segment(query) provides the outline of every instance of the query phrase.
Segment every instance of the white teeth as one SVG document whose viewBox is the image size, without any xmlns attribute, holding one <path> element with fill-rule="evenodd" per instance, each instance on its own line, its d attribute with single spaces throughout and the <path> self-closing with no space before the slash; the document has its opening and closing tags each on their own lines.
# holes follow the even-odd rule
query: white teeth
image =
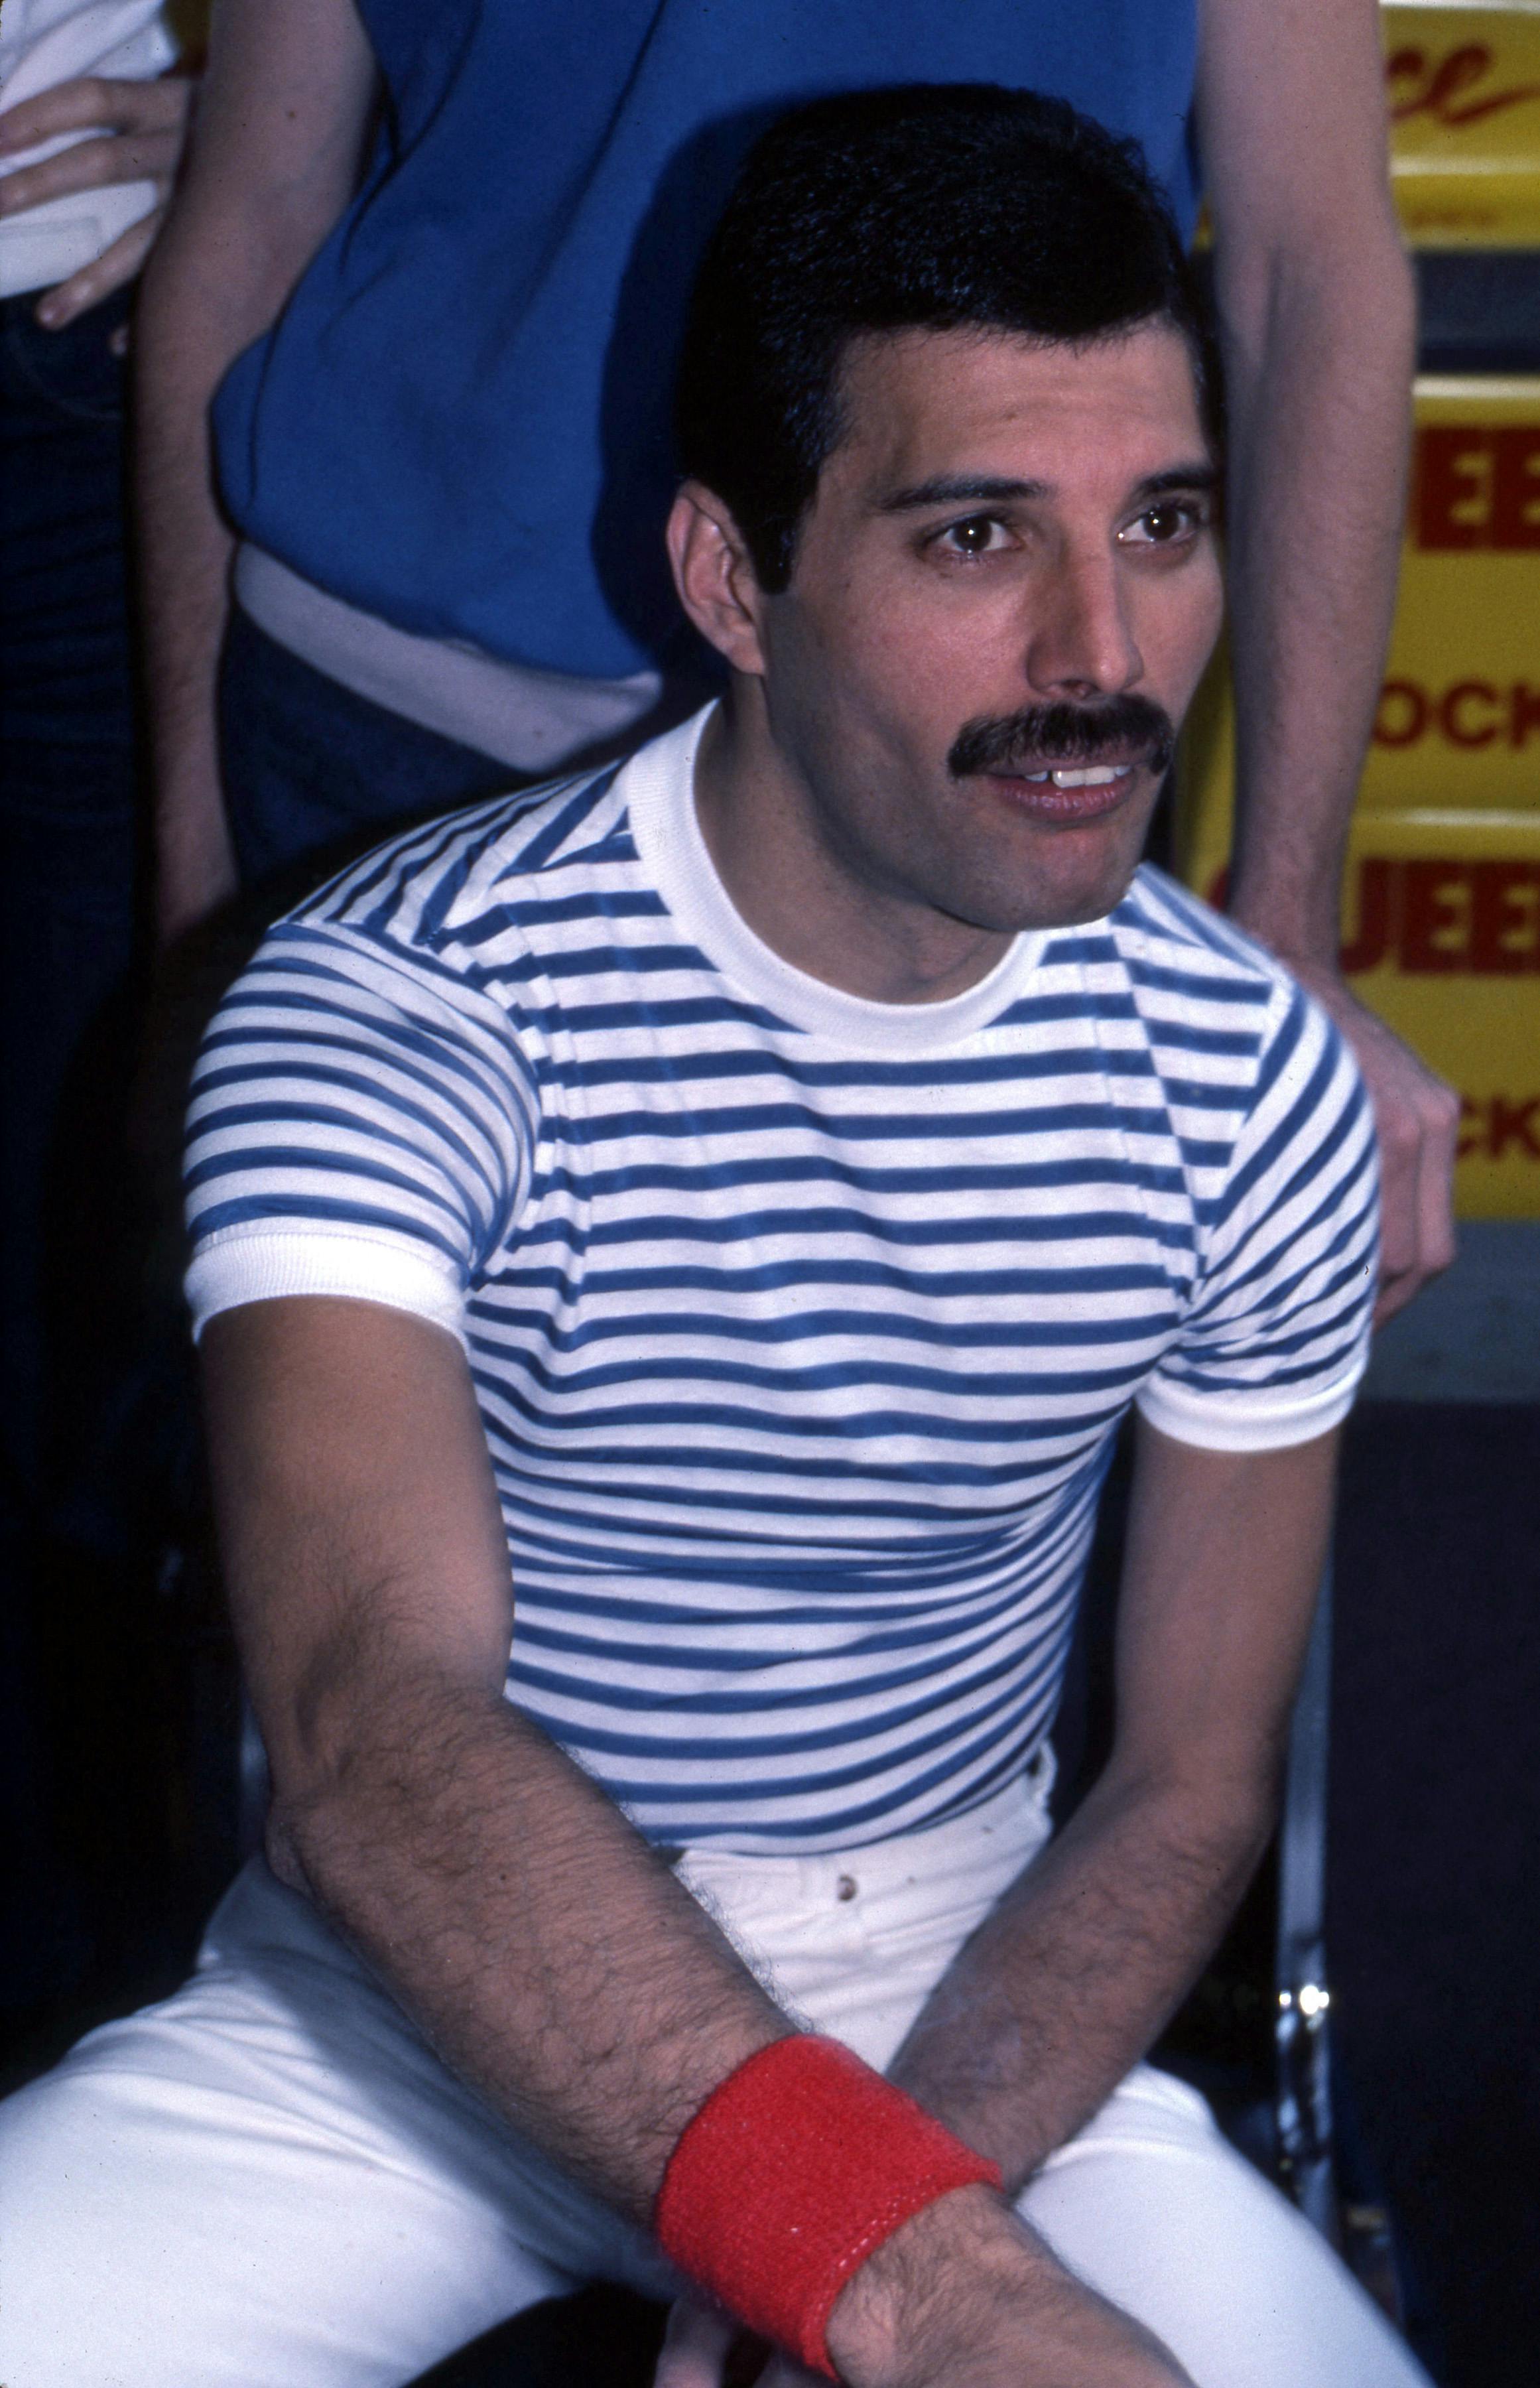
<svg viewBox="0 0 1540 2388">
<path fill-rule="evenodd" d="M 1029 782 L 1043 784 L 1050 780 L 1059 788 L 1107 784 L 1125 774 L 1128 766 L 1113 767 L 1088 767 L 1080 768 L 1056 768 L 1023 773 L 1019 776 Z"/>
</svg>

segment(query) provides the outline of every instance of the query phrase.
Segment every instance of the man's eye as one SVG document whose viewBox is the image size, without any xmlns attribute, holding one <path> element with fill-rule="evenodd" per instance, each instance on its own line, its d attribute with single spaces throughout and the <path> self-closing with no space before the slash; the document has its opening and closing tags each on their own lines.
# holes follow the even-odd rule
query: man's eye
<svg viewBox="0 0 1540 2388">
<path fill-rule="evenodd" d="M 1128 543 L 1164 546 L 1192 535 L 1202 526 L 1203 516 L 1201 507 L 1193 501 L 1172 501 L 1146 508 L 1120 536 Z"/>
<path fill-rule="evenodd" d="M 950 525 L 940 535 L 941 543 L 952 552 L 970 558 L 982 555 L 1006 543 L 1006 534 L 1003 525 L 994 517 L 978 516 Z"/>
</svg>

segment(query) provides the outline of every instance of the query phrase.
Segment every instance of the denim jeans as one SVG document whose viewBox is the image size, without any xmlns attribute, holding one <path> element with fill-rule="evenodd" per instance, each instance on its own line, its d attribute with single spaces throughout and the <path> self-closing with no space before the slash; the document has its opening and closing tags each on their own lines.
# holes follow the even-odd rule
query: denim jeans
<svg viewBox="0 0 1540 2388">
<path fill-rule="evenodd" d="M 0 301 L 0 1828 L 10 1881 L 0 1937 L 0 2006 L 44 1995 L 73 1962 L 61 1946 L 59 1871 L 46 1842 L 35 1584 L 40 1542 L 57 1494 L 61 1446 L 78 1430 L 112 1301 L 114 1224 L 101 1195 L 120 1175 L 114 1155 L 122 1117 L 120 1048 L 110 1058 L 113 998 L 121 995 L 133 955 L 136 907 L 137 781 L 125 550 L 123 364 L 110 346 L 128 311 L 121 295 L 56 333 L 35 324 L 35 292 Z"/>
<path fill-rule="evenodd" d="M 40 1458 L 44 1221 L 60 1168 L 61 1100 L 89 1024 L 129 968 L 135 915 L 137 788 L 124 534 L 123 365 L 108 345 L 127 311 L 110 300 L 57 334 L 35 324 L 31 295 L 0 302 L 0 1113 L 6 1160 L 0 1196 L 0 1374 L 5 1383 L 4 1435 L 6 1476 L 32 1486 Z"/>
<path fill-rule="evenodd" d="M 237 607 L 232 616 L 221 660 L 219 700 L 221 770 L 243 888 L 271 896 L 271 909 L 295 902 L 335 869 L 398 828 L 518 785 L 520 775 L 507 765 L 407 720 L 341 686 L 270 637 Z"/>
</svg>

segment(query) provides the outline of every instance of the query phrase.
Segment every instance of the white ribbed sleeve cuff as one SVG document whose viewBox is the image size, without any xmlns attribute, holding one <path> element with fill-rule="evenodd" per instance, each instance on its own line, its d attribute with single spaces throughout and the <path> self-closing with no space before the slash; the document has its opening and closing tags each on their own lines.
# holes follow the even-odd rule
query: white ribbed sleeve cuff
<svg viewBox="0 0 1540 2388">
<path fill-rule="evenodd" d="M 423 1317 L 466 1341 L 463 1292 L 453 1263 L 393 1239 L 356 1231 L 318 1231 L 313 1226 L 279 1227 L 264 1225 L 231 1227 L 210 1238 L 197 1251 L 186 1274 L 184 1290 L 192 1314 L 195 1340 L 218 1312 L 259 1301 L 294 1295 L 330 1296 L 379 1302 Z"/>
<path fill-rule="evenodd" d="M 1294 1446 L 1323 1434 L 1345 1419 L 1367 1365 L 1367 1348 L 1348 1371 L 1322 1385 L 1301 1388 L 1235 1390 L 1202 1392 L 1168 1379 L 1150 1381 L 1137 1396 L 1135 1406 L 1147 1422 L 1175 1440 L 1219 1452 L 1259 1452 Z"/>
</svg>

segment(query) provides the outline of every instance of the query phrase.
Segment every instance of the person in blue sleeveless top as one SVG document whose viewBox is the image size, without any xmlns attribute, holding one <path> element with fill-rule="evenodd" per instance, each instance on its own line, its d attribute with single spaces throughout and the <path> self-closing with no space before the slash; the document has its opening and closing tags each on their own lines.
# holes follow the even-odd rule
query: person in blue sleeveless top
<svg viewBox="0 0 1540 2388">
<path fill-rule="evenodd" d="M 1191 234 L 1201 184 L 1209 206 L 1230 409 L 1229 545 L 1240 721 L 1240 832 L 1231 908 L 1312 985 L 1353 1042 L 1375 1101 L 1385 1157 L 1384 1305 L 1388 1312 L 1448 1260 L 1456 1100 L 1349 995 L 1336 966 L 1340 853 L 1378 692 L 1398 548 L 1412 354 L 1412 291 L 1388 198 L 1376 0 L 610 0 L 563 11 L 484 0 L 215 0 L 209 72 L 190 171 L 148 282 L 140 329 L 147 643 L 157 747 L 160 921 L 170 935 L 227 895 L 309 855 L 322 860 L 385 826 L 608 749 L 638 722 L 675 718 L 705 691 L 656 543 L 674 485 L 665 406 L 684 297 L 709 223 L 753 133 L 776 108 L 822 92 L 913 80 L 983 80 L 1060 94 L 1142 147 Z M 212 497 L 207 413 L 212 398 L 221 515 Z M 214 678 L 223 641 L 222 730 L 216 732 Z"/>
<path fill-rule="evenodd" d="M 1329 1516 L 1336 1436 L 1364 1365 L 1377 1257 L 1375 1141 L 1362 1083 L 1338 1031 L 1270 955 L 1138 858 L 1171 745 L 1220 619 L 1213 375 L 1178 234 L 1136 152 L 1053 97 L 929 84 L 820 100 L 787 115 L 751 152 L 704 262 L 684 348 L 668 555 L 683 610 L 726 668 L 727 692 L 625 759 L 432 820 L 358 861 L 273 931 L 211 1026 L 196 1082 L 186 1180 L 225 1569 L 274 1781 L 266 1843 L 219 1909 L 191 1982 L 0 2107 L 0 2375 L 33 2388 L 159 2388 L 167 2380 L 386 2388 L 556 2288 L 598 2276 L 677 2296 L 658 2388 L 722 2388 L 740 2322 L 764 2338 L 766 2388 L 1425 2388 L 1420 2371 L 1326 2244 L 1224 2141 L 1196 2093 L 1142 2062 L 1263 1848 Z M 1103 1473 L 1130 1409 L 1140 1451 L 1120 1614 L 1117 1741 L 1103 1778 L 1050 1845 L 1051 1728 Z"/>
</svg>

